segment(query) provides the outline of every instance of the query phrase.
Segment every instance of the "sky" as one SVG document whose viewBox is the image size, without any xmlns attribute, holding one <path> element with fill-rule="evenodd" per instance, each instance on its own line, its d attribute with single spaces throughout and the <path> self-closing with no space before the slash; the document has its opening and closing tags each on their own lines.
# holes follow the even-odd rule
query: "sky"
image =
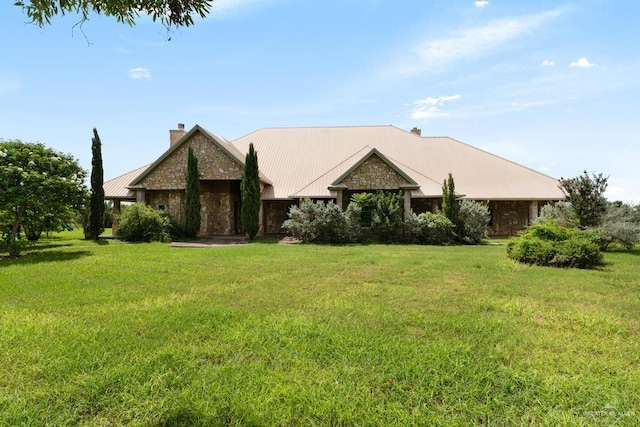
<svg viewBox="0 0 640 427">
<path fill-rule="evenodd" d="M 154 161 L 169 147 L 169 130 L 184 122 L 187 130 L 197 124 L 229 141 L 264 127 L 392 125 L 402 129 L 421 128 L 423 136 L 449 136 L 557 178 L 578 176 L 584 171 L 609 175 L 608 199 L 640 204 L 640 143 L 638 132 L 640 117 L 640 2 L 633 0 L 529 1 L 497 0 L 480 1 L 466 0 L 214 0 L 210 15 L 191 26 L 169 32 L 160 24 L 143 15 L 132 28 L 110 17 L 93 16 L 79 28 L 77 16 L 56 17 L 44 29 L 28 23 L 21 9 L 6 1 L 0 7 L 0 138 L 37 142 L 75 156 L 83 167 L 90 171 L 92 128 L 97 128 L 101 138 L 105 180 Z"/>
</svg>

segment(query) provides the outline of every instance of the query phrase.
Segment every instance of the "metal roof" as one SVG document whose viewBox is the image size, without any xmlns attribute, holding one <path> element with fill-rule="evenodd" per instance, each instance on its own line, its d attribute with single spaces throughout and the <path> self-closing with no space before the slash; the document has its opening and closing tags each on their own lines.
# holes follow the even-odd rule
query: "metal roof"
<svg viewBox="0 0 640 427">
<path fill-rule="evenodd" d="M 136 201 L 136 193 L 128 189 L 129 184 L 138 176 L 144 172 L 150 165 L 146 165 L 105 182 L 104 182 L 103 186 L 105 193 L 105 199 L 112 200 L 116 200 L 114 199 Z"/>
<path fill-rule="evenodd" d="M 556 200 L 564 198 L 556 179 L 529 168 L 448 137 L 423 137 L 392 126 L 359 126 L 349 127 L 268 128 L 259 130 L 230 142 L 242 152 L 247 152 L 249 144 L 253 143 L 258 155 L 259 168 L 274 182 L 272 198 L 305 197 L 331 197 L 330 184 L 355 165 L 374 148 L 420 186 L 419 190 L 411 190 L 414 197 L 437 197 L 441 195 L 441 187 L 449 172 L 453 175 L 458 193 L 469 199 L 484 200 Z"/>
</svg>

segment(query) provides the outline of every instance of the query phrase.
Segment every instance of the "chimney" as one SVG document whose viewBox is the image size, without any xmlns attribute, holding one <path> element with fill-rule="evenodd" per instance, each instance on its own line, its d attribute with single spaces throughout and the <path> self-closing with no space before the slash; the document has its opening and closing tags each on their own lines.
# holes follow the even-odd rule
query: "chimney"
<svg viewBox="0 0 640 427">
<path fill-rule="evenodd" d="M 414 127 L 410 132 L 418 136 L 421 136 L 421 129 L 419 129 L 416 127 Z"/>
<path fill-rule="evenodd" d="M 169 131 L 170 135 L 170 147 L 172 146 L 183 137 L 186 133 L 184 129 L 184 124 L 182 123 L 178 123 L 177 127 L 179 128 L 176 130 L 173 129 Z"/>
</svg>

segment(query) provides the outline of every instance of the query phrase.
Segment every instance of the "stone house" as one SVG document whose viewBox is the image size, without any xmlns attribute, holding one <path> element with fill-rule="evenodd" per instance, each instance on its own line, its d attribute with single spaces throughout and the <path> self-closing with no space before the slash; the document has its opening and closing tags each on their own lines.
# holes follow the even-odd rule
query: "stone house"
<svg viewBox="0 0 640 427">
<path fill-rule="evenodd" d="M 228 235 L 241 233 L 240 214 L 240 184 L 245 155 L 251 142 L 256 149 L 260 171 L 262 205 L 260 222 L 262 235 L 280 233 L 289 208 L 304 199 L 332 200 L 345 209 L 353 193 L 376 190 L 403 191 L 405 214 L 412 210 L 417 213 L 435 210 L 441 204 L 442 184 L 450 172 L 454 176 L 458 197 L 480 201 L 488 206 L 492 214 L 490 234 L 496 236 L 512 235 L 534 221 L 542 204 L 564 198 L 557 179 L 448 137 L 423 137 L 419 129 L 407 131 L 391 126 L 276 128 L 261 129 L 230 142 L 197 125 L 187 132 L 180 123 L 177 130 L 170 130 L 170 147 L 153 163 L 104 183 L 105 199 L 113 200 L 117 210 L 121 201 L 138 201 L 166 210 L 178 221 L 182 220 L 184 202 L 187 150 L 190 145 L 198 158 L 201 188 L 202 216 L 201 235 Z"/>
</svg>

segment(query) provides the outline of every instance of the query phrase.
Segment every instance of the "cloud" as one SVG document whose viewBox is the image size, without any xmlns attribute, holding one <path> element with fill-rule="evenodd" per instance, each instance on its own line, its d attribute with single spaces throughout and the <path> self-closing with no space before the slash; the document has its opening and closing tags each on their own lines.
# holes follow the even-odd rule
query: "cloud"
<svg viewBox="0 0 640 427">
<path fill-rule="evenodd" d="M 134 68 L 130 70 L 129 69 L 129 74 L 130 78 L 135 79 L 151 79 L 152 77 L 150 72 L 145 68 Z"/>
<path fill-rule="evenodd" d="M 459 31 L 448 38 L 422 41 L 414 48 L 410 59 L 405 60 L 402 64 L 394 66 L 389 73 L 399 77 L 412 77 L 428 72 L 442 70 L 451 64 L 462 60 L 484 56 L 516 39 L 530 33 L 554 20 L 563 13 L 565 9 L 557 9 L 543 13 L 512 18 L 508 18 L 490 22 L 486 25 Z"/>
<path fill-rule="evenodd" d="M 593 67 L 595 64 L 590 62 L 588 59 L 584 57 L 570 63 L 570 67 L 587 68 Z"/>
<path fill-rule="evenodd" d="M 215 0 L 211 10 L 212 12 L 210 16 L 215 17 L 232 14 L 244 10 L 250 10 L 259 8 L 265 6 L 269 6 L 277 2 L 279 0 Z"/>
<path fill-rule="evenodd" d="M 549 60 L 546 60 L 542 61 L 541 65 L 547 67 L 553 66 L 555 65 L 554 61 Z"/>
<path fill-rule="evenodd" d="M 489 1 L 483 0 L 477 0 L 479 1 L 474 1 L 474 3 L 473 3 L 476 8 L 481 8 L 487 6 L 489 3 Z"/>
<path fill-rule="evenodd" d="M 414 101 L 414 109 L 411 116 L 414 119 L 430 118 L 446 116 L 448 114 L 440 110 L 440 109 L 445 103 L 459 100 L 462 96 L 459 94 L 454 95 L 444 96 L 438 98 L 428 97 L 426 99 Z"/>
</svg>

